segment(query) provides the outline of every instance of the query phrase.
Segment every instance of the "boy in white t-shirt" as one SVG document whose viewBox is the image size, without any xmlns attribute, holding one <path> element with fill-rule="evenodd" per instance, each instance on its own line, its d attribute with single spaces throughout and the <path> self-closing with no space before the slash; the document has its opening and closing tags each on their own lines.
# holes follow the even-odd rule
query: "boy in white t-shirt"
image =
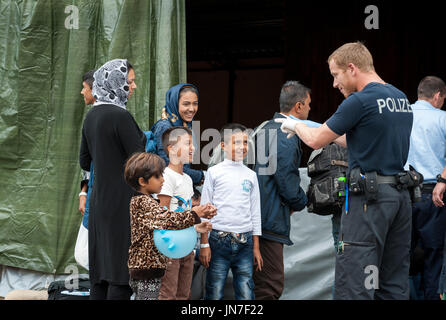
<svg viewBox="0 0 446 320">
<path fill-rule="evenodd" d="M 165 206 L 172 211 L 182 211 L 191 210 L 192 204 L 192 196 L 194 195 L 192 178 L 183 171 L 183 165 L 192 162 L 194 149 L 191 129 L 184 127 L 171 127 L 163 133 L 162 140 L 164 150 L 168 151 L 169 161 L 169 165 L 165 169 L 163 173 L 164 183 L 158 197 L 161 207 Z M 188 256 L 178 259 L 170 259 L 166 272 L 161 282 L 161 288 L 159 298 L 161 300 L 185 300 L 189 299 L 193 272 L 194 260 L 194 250 Z"/>
<path fill-rule="evenodd" d="M 247 128 L 239 124 L 227 124 L 221 131 L 221 146 L 225 153 L 225 160 L 216 165 L 209 168 L 206 174 L 202 192 L 201 203 L 212 203 L 217 209 L 218 215 L 211 219 L 213 226 L 209 236 L 204 232 L 201 237 L 200 259 L 203 265 L 208 268 L 207 272 L 205 300 L 223 300 L 225 281 L 230 268 L 233 275 L 234 296 L 236 300 L 254 300 L 254 283 L 252 279 L 254 258 L 260 271 L 263 263 L 259 248 L 259 238 L 261 230 L 260 192 L 256 173 L 243 164 L 243 160 L 246 156 L 248 151 L 248 137 Z"/>
</svg>

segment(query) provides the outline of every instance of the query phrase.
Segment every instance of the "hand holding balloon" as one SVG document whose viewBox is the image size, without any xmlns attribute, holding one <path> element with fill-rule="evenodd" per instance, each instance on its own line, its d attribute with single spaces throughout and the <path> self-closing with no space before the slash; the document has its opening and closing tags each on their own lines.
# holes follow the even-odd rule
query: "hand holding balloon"
<svg viewBox="0 0 446 320">
<path fill-rule="evenodd" d="M 195 230 L 200 233 L 204 233 L 208 232 L 212 230 L 212 224 L 208 221 L 204 221 L 199 224 L 196 224 L 195 226 Z"/>
<path fill-rule="evenodd" d="M 208 220 L 194 226 L 180 230 L 154 230 L 154 242 L 158 250 L 164 255 L 171 258 L 181 258 L 189 254 L 194 249 L 197 239 L 197 231 L 201 233 L 206 233 L 212 229 L 212 225 Z M 192 210 L 200 217 L 210 219 L 216 215 L 216 207 L 209 203 L 205 205 L 195 206 Z"/>
<path fill-rule="evenodd" d="M 205 233 L 212 230 L 212 224 L 208 221 L 204 221 L 199 224 L 182 230 L 154 230 L 154 242 L 158 250 L 167 257 L 174 258 L 181 258 L 189 254 L 194 249 L 197 239 L 197 231 L 201 233 Z M 199 217 L 207 218 L 210 219 L 216 215 L 216 207 L 208 203 L 209 204 L 194 207 L 193 209 Z"/>
<path fill-rule="evenodd" d="M 161 230 L 155 229 L 153 233 L 154 241 L 156 248 L 164 255 L 168 257 L 178 259 L 187 256 L 194 248 L 197 241 L 197 233 L 193 225 L 190 227 L 185 229 L 177 230 L 167 230 L 163 229 Z"/>
</svg>

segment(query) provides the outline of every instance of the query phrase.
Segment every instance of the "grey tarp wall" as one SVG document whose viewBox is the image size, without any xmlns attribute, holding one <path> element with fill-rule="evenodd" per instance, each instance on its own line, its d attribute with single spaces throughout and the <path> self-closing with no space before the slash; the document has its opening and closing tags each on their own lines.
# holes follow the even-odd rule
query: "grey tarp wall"
<svg viewBox="0 0 446 320">
<path fill-rule="evenodd" d="M 303 211 L 294 213 L 291 217 L 291 239 L 295 244 L 292 246 L 284 246 L 285 287 L 281 299 L 289 300 L 298 299 L 304 299 L 308 300 L 317 299 L 332 299 L 332 287 L 334 283 L 335 253 L 332 231 L 331 215 L 327 216 L 321 216 L 310 213 L 305 209 Z M 307 168 L 300 168 L 301 186 L 304 190 L 307 190 L 310 180 L 307 174 Z"/>
<path fill-rule="evenodd" d="M 128 104 L 128 108 L 144 131 L 160 114 L 166 91 L 170 86 L 186 79 L 185 30 L 185 0 L 0 0 L 0 201 L 0 265 L 25 269 L 51 274 L 64 273 L 67 266 L 74 263 L 73 250 L 81 218 L 78 208 L 80 173 L 78 159 L 82 122 L 86 112 L 80 92 L 82 74 L 114 58 L 128 58 L 135 67 L 137 90 Z"/>
</svg>

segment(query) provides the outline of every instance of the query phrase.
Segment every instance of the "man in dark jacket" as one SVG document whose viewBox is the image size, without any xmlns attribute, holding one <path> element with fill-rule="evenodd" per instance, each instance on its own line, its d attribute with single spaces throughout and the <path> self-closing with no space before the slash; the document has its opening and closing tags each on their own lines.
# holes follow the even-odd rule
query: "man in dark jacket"
<svg viewBox="0 0 446 320">
<path fill-rule="evenodd" d="M 290 216 L 292 212 L 302 210 L 307 202 L 306 194 L 300 186 L 299 166 L 301 161 L 301 152 L 300 140 L 297 136 L 287 139 L 287 135 L 280 130 L 280 124 L 275 122 L 274 119 L 291 117 L 306 120 L 310 110 L 311 90 L 296 81 L 288 81 L 283 85 L 280 96 L 280 113 L 275 113 L 274 118 L 265 125 L 256 135 L 256 167 L 261 197 L 262 233 L 260 240 L 260 249 L 264 264 L 262 271 L 255 271 L 253 278 L 255 285 L 255 296 L 257 300 L 280 299 L 284 286 L 283 244 L 292 245 L 290 238 Z"/>
</svg>

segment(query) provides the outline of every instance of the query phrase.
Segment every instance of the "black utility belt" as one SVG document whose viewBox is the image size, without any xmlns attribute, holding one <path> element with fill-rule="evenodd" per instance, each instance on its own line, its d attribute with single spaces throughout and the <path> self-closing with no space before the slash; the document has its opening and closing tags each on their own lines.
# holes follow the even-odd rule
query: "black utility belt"
<svg viewBox="0 0 446 320">
<path fill-rule="evenodd" d="M 379 184 L 390 184 L 395 185 L 399 190 L 405 189 L 409 190 L 413 202 L 417 202 L 421 200 L 421 191 L 420 186 L 423 181 L 423 176 L 415 170 L 405 171 L 392 176 L 384 176 L 378 175 L 376 171 L 362 174 L 360 168 L 351 169 L 348 179 L 349 192 L 353 194 L 365 194 L 368 202 L 377 201 L 378 187 Z"/>
<path fill-rule="evenodd" d="M 422 187 L 422 193 L 428 193 L 428 194 L 433 192 L 434 189 L 436 184 L 432 183 L 428 183 L 430 184 L 423 184 Z"/>
<path fill-rule="evenodd" d="M 377 175 L 377 184 L 398 184 L 398 179 L 394 176 L 385 176 Z"/>
<path fill-rule="evenodd" d="M 394 176 L 382 176 L 377 174 L 377 172 L 370 172 L 362 174 L 359 168 L 351 170 L 347 180 L 349 187 L 349 192 L 356 194 L 361 194 L 366 191 L 371 192 L 377 192 L 378 184 L 398 184 L 398 179 Z"/>
</svg>

